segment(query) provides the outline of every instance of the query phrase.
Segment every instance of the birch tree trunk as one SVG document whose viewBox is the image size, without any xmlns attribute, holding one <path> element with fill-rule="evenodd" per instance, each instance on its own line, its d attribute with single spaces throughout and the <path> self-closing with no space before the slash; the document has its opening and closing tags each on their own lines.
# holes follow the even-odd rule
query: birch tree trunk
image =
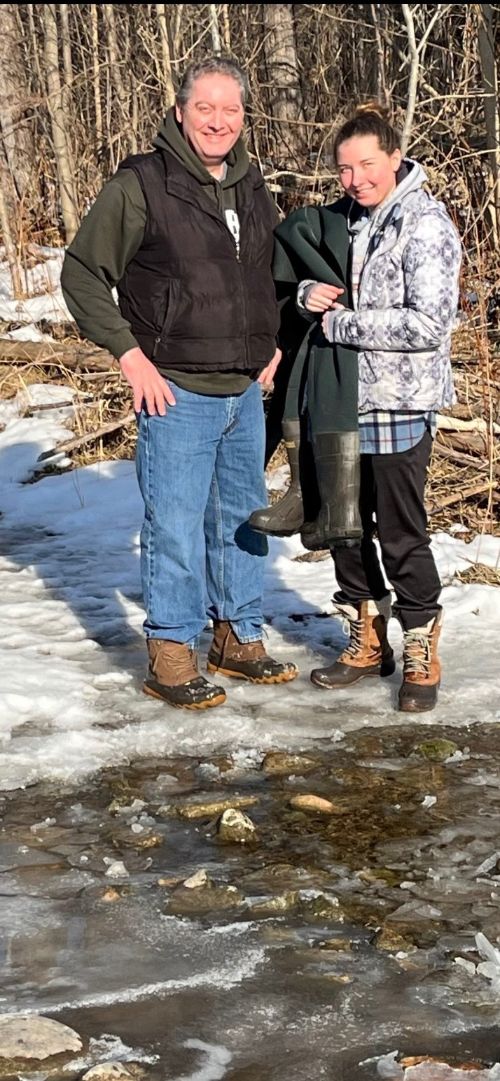
<svg viewBox="0 0 500 1081">
<path fill-rule="evenodd" d="M 275 4 L 263 4 L 265 35 L 264 46 L 268 79 L 268 97 L 273 125 L 275 147 L 280 163 L 290 168 L 295 168 L 300 163 L 303 140 L 303 130 L 304 116 L 297 55 L 293 14 L 293 5 Z"/>
<path fill-rule="evenodd" d="M 162 68 L 164 88 L 165 102 L 167 109 L 174 104 L 175 98 L 175 91 L 172 70 L 172 60 L 169 33 L 168 30 L 166 4 L 155 4 L 160 30 L 162 61 Z"/>
<path fill-rule="evenodd" d="M 96 142 L 99 149 L 103 145 L 103 127 L 99 59 L 99 35 L 98 12 L 98 5 L 92 4 L 90 8 L 91 34 L 93 78 L 93 90 Z"/>
<path fill-rule="evenodd" d="M 6 194 L 9 188 L 9 178 L 4 166 L 0 164 L 0 225 L 3 243 L 11 277 L 13 295 L 14 299 L 21 299 L 24 294 L 21 265 L 18 259 L 15 241 L 11 226 Z"/>
<path fill-rule="evenodd" d="M 16 5 L 4 3 L 2 11 L 2 30 L 0 36 L 0 78 L 1 82 L 0 103 L 0 131 L 4 153 L 17 197 L 22 199 L 30 185 L 33 169 L 33 144 L 25 114 L 30 99 L 30 95 L 25 76 L 25 70 L 20 45 L 20 29 L 16 14 Z"/>
<path fill-rule="evenodd" d="M 217 4 L 209 4 L 210 20 L 210 30 L 212 42 L 212 46 L 214 54 L 219 55 L 221 54 L 221 41 L 218 20 Z"/>
<path fill-rule="evenodd" d="M 478 39 L 482 81 L 484 93 L 484 113 L 489 166 L 491 181 L 491 193 L 489 208 L 495 243 L 498 247 L 500 231 L 500 128 L 498 72 L 495 55 L 495 41 L 493 9 L 491 4 L 480 4 L 479 9 L 479 26 Z"/>
<path fill-rule="evenodd" d="M 127 96 L 121 72 L 120 59 L 116 32 L 114 4 L 104 4 L 103 8 L 105 21 L 111 80 L 116 92 L 117 99 L 120 106 L 123 120 L 127 115 Z"/>
<path fill-rule="evenodd" d="M 75 167 L 71 157 L 68 136 L 69 118 L 66 113 L 59 71 L 57 15 L 57 4 L 45 4 L 42 9 L 44 28 L 44 53 L 48 93 L 48 108 L 51 121 L 53 143 L 58 179 L 62 215 L 67 243 L 71 242 L 78 228 L 78 219 L 76 193 L 74 182 Z"/>
</svg>

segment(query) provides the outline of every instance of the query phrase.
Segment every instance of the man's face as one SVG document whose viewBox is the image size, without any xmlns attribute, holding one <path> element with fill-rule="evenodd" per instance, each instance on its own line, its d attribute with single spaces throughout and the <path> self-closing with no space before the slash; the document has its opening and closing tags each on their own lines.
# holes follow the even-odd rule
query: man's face
<svg viewBox="0 0 500 1081">
<path fill-rule="evenodd" d="M 185 107 L 175 106 L 176 120 L 181 126 L 184 137 L 207 169 L 221 164 L 240 136 L 244 120 L 244 112 L 241 96 L 241 89 L 237 81 L 231 76 L 215 73 L 200 76 L 194 81 L 189 99 Z"/>
</svg>

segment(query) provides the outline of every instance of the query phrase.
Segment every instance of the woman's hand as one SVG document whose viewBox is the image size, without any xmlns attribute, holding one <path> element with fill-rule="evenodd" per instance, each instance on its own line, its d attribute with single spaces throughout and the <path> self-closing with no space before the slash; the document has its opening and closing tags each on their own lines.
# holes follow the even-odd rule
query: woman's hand
<svg viewBox="0 0 500 1081">
<path fill-rule="evenodd" d="M 304 307 L 309 311 L 315 313 L 321 313 L 330 310 L 334 307 L 338 297 L 344 293 L 344 288 L 334 286 L 319 282 L 308 289 L 304 303 Z"/>
<path fill-rule="evenodd" d="M 322 329 L 324 334 L 328 341 L 333 342 L 334 338 L 333 336 L 334 314 L 335 311 L 345 311 L 346 309 L 344 305 L 343 305 L 336 302 L 331 305 L 331 309 L 324 314 L 322 320 Z"/>
</svg>

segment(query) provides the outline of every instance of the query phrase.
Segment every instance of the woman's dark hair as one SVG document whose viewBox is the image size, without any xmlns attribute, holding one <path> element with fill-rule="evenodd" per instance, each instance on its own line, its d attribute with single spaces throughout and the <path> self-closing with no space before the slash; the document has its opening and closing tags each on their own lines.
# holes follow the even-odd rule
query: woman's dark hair
<svg viewBox="0 0 500 1081">
<path fill-rule="evenodd" d="M 197 62 L 192 63 L 185 71 L 176 95 L 176 101 L 179 107 L 185 107 L 192 91 L 194 81 L 201 76 L 216 74 L 228 76 L 234 79 L 240 87 L 242 104 L 245 104 L 248 92 L 248 80 L 245 72 L 241 65 L 232 57 L 223 55 L 209 57 Z"/>
<path fill-rule="evenodd" d="M 368 135 L 372 134 L 377 136 L 380 147 L 390 155 L 397 149 L 401 149 L 401 138 L 400 134 L 389 121 L 389 110 L 375 100 L 362 104 L 358 105 L 353 115 L 343 124 L 334 137 L 333 149 L 335 161 L 337 160 L 338 150 L 341 144 L 354 136 Z"/>
</svg>

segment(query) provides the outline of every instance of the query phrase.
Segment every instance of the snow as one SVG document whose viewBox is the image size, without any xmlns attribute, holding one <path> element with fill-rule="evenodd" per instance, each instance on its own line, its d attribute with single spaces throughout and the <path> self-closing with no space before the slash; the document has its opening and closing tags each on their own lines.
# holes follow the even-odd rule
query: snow
<svg viewBox="0 0 500 1081">
<path fill-rule="evenodd" d="M 401 673 L 377 683 L 367 681 L 350 690 L 328 693 L 310 685 L 310 668 L 330 661 L 344 641 L 341 622 L 328 616 L 335 584 L 332 560 L 296 561 L 304 551 L 298 538 L 271 540 L 264 607 L 269 651 L 298 663 L 301 675 L 291 684 L 265 688 L 226 680 L 228 702 L 209 717 L 175 710 L 142 694 L 141 685 L 145 667 L 139 563 L 139 532 L 143 516 L 133 461 L 106 462 L 43 477 L 38 456 L 71 436 L 70 388 L 34 384 L 0 406 L 0 791 L 50 779 L 73 783 L 105 766 L 153 755 L 213 753 L 229 749 L 239 760 L 258 765 L 267 748 L 306 748 L 319 739 L 332 746 L 345 733 L 360 727 L 403 723 L 394 706 Z M 444 586 L 442 597 L 445 611 L 441 650 L 444 672 L 439 704 L 433 715 L 414 716 L 415 725 L 433 723 L 458 726 L 500 721 L 498 642 L 500 635 L 499 590 L 493 586 L 461 583 L 454 575 L 478 561 L 491 567 L 500 566 L 500 539 L 485 535 L 466 543 L 458 526 L 449 533 L 434 534 L 432 544 Z M 32 279 L 39 287 L 50 278 L 52 291 L 24 303 L 23 312 L 5 316 L 10 302 L 6 278 L 0 266 L 0 318 L 29 322 L 39 301 L 36 318 L 65 317 L 59 304 L 55 264 L 60 268 L 61 255 L 45 251 L 42 271 Z M 393 619 L 388 632 L 400 660 L 401 631 Z M 202 640 L 200 658 L 203 665 L 211 634 L 208 629 Z M 36 412 L 37 404 L 61 402 L 61 408 Z"/>
<path fill-rule="evenodd" d="M 43 260 L 25 271 L 26 298 L 17 301 L 12 298 L 10 278 L 6 262 L 0 262 L 0 321 L 17 322 L 27 326 L 43 319 L 48 322 L 70 321 L 71 317 L 63 298 L 59 282 L 64 253 L 64 249 L 53 249 L 32 245 L 34 257 Z M 30 334 L 30 340 L 41 340 L 38 335 Z M 28 340 L 24 334 L 21 340 Z"/>
</svg>

